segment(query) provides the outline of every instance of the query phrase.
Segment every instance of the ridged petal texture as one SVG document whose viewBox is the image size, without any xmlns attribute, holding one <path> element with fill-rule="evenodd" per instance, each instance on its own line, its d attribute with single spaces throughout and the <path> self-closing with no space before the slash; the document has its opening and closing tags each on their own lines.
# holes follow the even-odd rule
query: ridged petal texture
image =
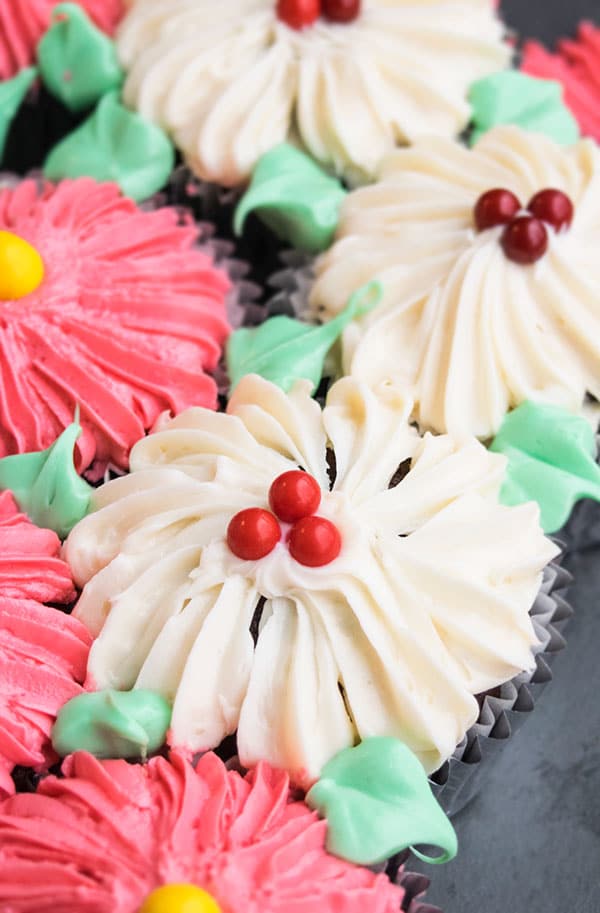
<svg viewBox="0 0 600 913">
<path fill-rule="evenodd" d="M 130 474 L 95 490 L 94 511 L 71 532 L 64 551 L 83 593 L 74 612 L 95 637 L 88 667 L 90 687 L 151 688 L 173 701 L 171 744 L 193 751 L 214 747 L 237 728 L 239 756 L 247 767 L 263 759 L 290 772 L 295 782 L 308 785 L 335 753 L 369 736 L 388 735 L 404 741 L 430 772 L 449 756 L 479 713 L 475 696 L 532 667 L 535 636 L 528 612 L 540 587 L 542 568 L 558 550 L 541 533 L 537 505 L 506 508 L 497 503 L 506 458 L 490 453 L 474 439 L 458 441 L 446 436 L 420 438 L 406 420 L 412 405 L 399 397 L 383 405 L 366 386 L 346 377 L 331 388 L 324 411 L 310 396 L 311 382 L 297 381 L 289 394 L 253 374 L 240 380 L 225 414 L 191 409 L 133 448 Z M 292 558 L 286 543 L 286 528 L 271 554 L 257 562 L 237 559 L 225 543 L 227 526 L 236 512 L 253 507 L 268 509 L 268 488 L 281 473 L 303 467 L 322 487 L 318 514 L 334 523 L 343 539 L 340 556 L 321 568 L 304 567 Z M 332 488 L 327 467 L 328 445 L 337 470 Z M 250 629 L 257 609 L 262 612 L 255 646 Z M 400 465 L 407 472 L 391 488 Z"/>
<path fill-rule="evenodd" d="M 363 0 L 361 14 L 351 23 L 339 25 L 320 18 L 309 29 L 293 30 L 277 17 L 275 0 L 228 0 L 215 16 L 214 0 L 139 0 L 132 2 L 117 36 L 121 64 L 129 71 L 124 93 L 126 103 L 168 130 L 200 177 L 230 186 L 245 182 L 262 153 L 298 134 L 311 155 L 355 183 L 371 177 L 381 157 L 396 144 L 409 141 L 422 132 L 456 136 L 467 125 L 471 111 L 466 96 L 472 82 L 507 65 L 512 53 L 491 0 Z"/>
<path fill-rule="evenodd" d="M 367 382 L 383 399 L 391 390 L 402 389 L 415 399 L 414 416 L 423 429 L 489 438 L 497 432 L 507 411 L 528 399 L 541 400 L 575 411 L 581 408 L 586 391 L 600 397 L 600 162 L 599 148 L 588 139 L 564 148 L 543 135 L 504 125 L 490 131 L 471 149 L 451 140 L 424 137 L 411 148 L 393 153 L 382 163 L 378 182 L 349 194 L 343 204 L 337 241 L 319 261 L 311 302 L 322 318 L 335 315 L 345 306 L 348 296 L 368 281 L 379 280 L 383 290 L 382 302 L 364 318 L 348 327 L 343 338 L 343 369 Z M 493 188 L 505 188 L 517 195 L 523 208 L 542 189 L 555 188 L 567 194 L 575 207 L 572 225 L 561 233 L 548 226 L 548 252 L 530 267 L 515 263 L 505 255 L 501 244 L 502 226 L 476 232 L 473 211 L 480 196 Z"/>
<path fill-rule="evenodd" d="M 35 795 L 20 794 L 0 804 L 0 896 L 13 913 L 137 913 L 146 897 L 159 885 L 183 883 L 196 884 L 213 896 L 225 913 L 366 913 L 398 913 L 404 890 L 391 884 L 387 877 L 330 856 L 324 848 L 327 825 L 301 802 L 292 800 L 286 775 L 262 764 L 244 778 L 227 768 L 214 754 L 205 754 L 195 769 L 175 753 L 170 761 L 157 757 L 144 767 L 120 761 L 99 762 L 91 756 L 77 752 L 65 764 L 66 779 L 46 778 Z"/>
<path fill-rule="evenodd" d="M 67 701 L 81 693 L 91 639 L 83 624 L 65 613 L 44 603 L 69 603 L 76 595 L 68 566 L 58 557 L 60 542 L 54 532 L 35 527 L 17 508 L 10 491 L 0 494 L 0 795 L 14 792 L 14 784 L 9 774 L 15 765 L 24 765 L 41 770 L 57 759 L 50 744 L 50 732 L 58 711 Z"/>
<path fill-rule="evenodd" d="M 216 406 L 216 384 L 206 372 L 215 368 L 229 330 L 224 305 L 231 284 L 225 274 L 214 266 L 211 255 L 196 246 L 198 232 L 192 221 L 170 207 L 146 211 L 121 194 L 116 186 L 83 178 L 54 185 L 28 180 L 0 192 L 0 227 L 24 238 L 41 253 L 46 277 L 36 291 L 17 301 L 0 301 L 0 455 L 47 449 L 71 422 L 79 406 L 83 433 L 77 444 L 78 470 L 96 460 L 96 476 L 109 464 L 126 469 L 130 448 L 166 409 L 176 413 L 191 405 Z"/>
</svg>

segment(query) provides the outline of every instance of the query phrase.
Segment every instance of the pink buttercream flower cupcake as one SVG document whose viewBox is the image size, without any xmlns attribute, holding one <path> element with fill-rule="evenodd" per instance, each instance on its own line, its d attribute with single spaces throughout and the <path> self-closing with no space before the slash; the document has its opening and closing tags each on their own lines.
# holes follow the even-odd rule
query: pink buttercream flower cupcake
<svg viewBox="0 0 600 913">
<path fill-rule="evenodd" d="M 21 765 L 44 771 L 56 758 L 50 743 L 50 732 L 58 711 L 64 703 L 82 692 L 81 683 L 85 677 L 87 657 L 91 639 L 85 627 L 74 618 L 43 603 L 67 604 L 76 596 L 69 568 L 58 556 L 60 542 L 53 532 L 35 527 L 26 517 L 19 513 L 11 494 L 4 491 L 0 496 L 0 694 L 0 796 L 14 792 L 14 785 L 10 775 L 15 766 Z"/>
<path fill-rule="evenodd" d="M 0 896 L 4 910 L 13 913 L 144 913 L 164 909 L 179 913 L 187 909 L 221 913 L 399 913 L 405 891 L 381 875 L 331 856 L 325 848 L 327 826 L 305 804 L 292 798 L 286 774 L 261 763 L 246 777 L 228 770 L 212 752 L 204 756 L 195 768 L 175 753 L 169 761 L 155 757 L 146 767 L 119 761 L 99 762 L 86 753 L 76 753 L 64 763 L 65 779 L 50 777 L 41 783 L 36 795 L 20 794 L 0 803 Z"/>
<path fill-rule="evenodd" d="M 34 61 L 38 42 L 49 25 L 52 11 L 60 0 L 2 0 L 0 7 L 0 80 L 7 79 Z M 123 0 L 76 0 L 86 10 L 96 25 L 107 33 L 112 34 L 123 11 Z"/>
<path fill-rule="evenodd" d="M 94 463 L 94 476 L 101 475 L 107 465 L 126 470 L 129 450 L 165 411 L 176 413 L 193 404 L 215 409 L 218 389 L 210 373 L 217 367 L 229 328 L 225 307 L 232 285 L 224 271 L 216 267 L 211 252 L 198 246 L 199 231 L 192 219 L 174 208 L 140 209 L 114 186 L 83 178 L 54 185 L 27 180 L 0 192 L 0 455 L 40 450 L 49 446 L 69 423 L 79 406 L 84 434 L 78 443 L 77 463 L 80 470 Z"/>
</svg>

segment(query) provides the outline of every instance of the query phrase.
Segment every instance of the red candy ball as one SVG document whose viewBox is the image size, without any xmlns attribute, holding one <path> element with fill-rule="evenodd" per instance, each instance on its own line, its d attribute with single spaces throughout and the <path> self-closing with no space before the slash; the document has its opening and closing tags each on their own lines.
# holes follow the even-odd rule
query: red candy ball
<svg viewBox="0 0 600 913">
<path fill-rule="evenodd" d="M 250 508 L 239 512 L 231 519 L 227 531 L 227 544 L 234 555 L 245 560 L 258 560 L 269 554 L 275 547 L 281 536 L 281 529 L 275 516 L 267 510 L 259 508 Z"/>
<path fill-rule="evenodd" d="M 509 223 L 516 215 L 521 208 L 520 200 L 509 190 L 499 188 L 488 191 L 479 197 L 474 209 L 475 222 L 478 232 L 497 226 Z"/>
<path fill-rule="evenodd" d="M 570 226 L 573 219 L 574 211 L 573 203 L 565 193 L 557 189 L 547 188 L 534 195 L 527 207 L 534 217 L 552 226 L 557 231 Z"/>
<path fill-rule="evenodd" d="M 308 516 L 298 521 L 291 529 L 288 539 L 289 550 L 293 558 L 301 564 L 310 567 L 319 567 L 329 564 L 339 555 L 342 543 L 340 534 L 336 526 L 324 517 Z"/>
<path fill-rule="evenodd" d="M 321 489 L 314 477 L 303 471 L 298 470 L 287 472 L 281 475 L 272 483 L 269 493 L 269 503 L 272 510 L 281 521 L 292 523 L 315 513 L 319 506 L 321 499 Z"/>
<path fill-rule="evenodd" d="M 517 263 L 527 265 L 535 263 L 545 254 L 548 244 L 548 236 L 546 228 L 543 222 L 531 216 L 521 216 L 514 219 L 505 227 L 501 240 L 502 247 L 507 258 Z"/>
<path fill-rule="evenodd" d="M 361 9 L 361 0 L 322 0 L 323 16 L 332 22 L 341 23 L 345 23 L 353 21 L 360 15 Z"/>
<path fill-rule="evenodd" d="M 278 18 L 294 29 L 299 30 L 311 25 L 319 18 L 321 11 L 321 4 L 320 0 L 278 0 L 276 10 Z"/>
</svg>

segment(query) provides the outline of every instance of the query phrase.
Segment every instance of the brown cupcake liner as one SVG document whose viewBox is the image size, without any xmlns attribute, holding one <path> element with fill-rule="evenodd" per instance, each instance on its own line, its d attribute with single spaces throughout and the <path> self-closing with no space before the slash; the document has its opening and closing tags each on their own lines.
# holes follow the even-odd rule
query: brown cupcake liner
<svg viewBox="0 0 600 913">
<path fill-rule="evenodd" d="M 551 664 L 555 655 L 563 649 L 566 643 L 561 631 L 574 611 L 560 593 L 571 583 L 571 575 L 561 566 L 560 557 L 545 568 L 542 585 L 530 612 L 539 645 L 535 650 L 535 668 L 530 672 L 521 673 L 492 692 L 482 697 L 479 718 L 468 732 L 451 757 L 430 779 L 431 788 L 443 808 L 450 817 L 457 814 L 476 796 L 492 761 L 509 738 L 520 728 L 531 713 L 544 688 L 552 679 Z"/>
</svg>

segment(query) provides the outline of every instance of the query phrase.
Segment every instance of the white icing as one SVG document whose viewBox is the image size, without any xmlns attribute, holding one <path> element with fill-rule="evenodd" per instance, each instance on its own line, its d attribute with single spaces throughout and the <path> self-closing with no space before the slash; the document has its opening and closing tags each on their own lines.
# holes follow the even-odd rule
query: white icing
<svg viewBox="0 0 600 913">
<path fill-rule="evenodd" d="M 431 772 L 449 756 L 479 713 L 475 695 L 531 667 L 535 637 L 528 611 L 540 586 L 542 569 L 557 551 L 540 530 L 536 505 L 507 508 L 497 503 L 506 461 L 472 439 L 459 444 L 446 436 L 420 438 L 407 420 L 412 404 L 395 395 L 382 404 L 366 386 L 348 377 L 332 387 L 324 411 L 310 397 L 311 383 L 298 382 L 290 394 L 253 375 L 239 383 L 226 415 L 193 408 L 134 447 L 130 474 L 98 489 L 93 512 L 74 529 L 65 546 L 66 557 L 83 592 L 74 614 L 96 635 L 87 671 L 96 687 L 154 688 L 174 702 L 171 743 L 196 751 L 213 747 L 237 728 L 241 761 L 248 766 L 261 759 L 289 770 L 299 782 L 312 782 L 326 761 L 358 737 L 393 735 L 405 740 Z M 280 473 L 299 466 L 311 472 L 323 487 L 319 514 L 336 523 L 344 542 L 338 559 L 322 568 L 303 567 L 291 557 L 283 539 L 265 559 L 251 563 L 233 556 L 224 540 L 230 518 L 246 506 L 267 507 L 269 486 Z M 261 596 L 265 601 L 256 651 L 248 629 Z M 325 455 L 328 445 L 335 453 L 337 477 L 330 492 Z M 387 486 L 400 464 L 411 458 L 411 471 L 392 489 Z"/>
<path fill-rule="evenodd" d="M 381 157 L 397 143 L 410 141 L 422 131 L 454 136 L 469 122 L 468 88 L 475 80 L 507 66 L 511 54 L 491 0 L 364 0 L 362 14 L 353 23 L 338 25 L 320 19 L 312 26 L 296 32 L 276 17 L 276 0 L 228 0 L 216 7 L 214 0 L 133 0 L 117 37 L 120 59 L 129 72 L 124 91 L 125 101 L 170 132 L 190 164 L 202 178 L 233 186 L 247 179 L 261 154 L 297 134 L 313 156 L 355 182 L 373 175 Z"/>
<path fill-rule="evenodd" d="M 497 431 L 507 410 L 528 398 L 552 402 L 574 411 L 580 409 L 586 391 L 600 395 L 600 150 L 588 139 L 566 150 L 540 135 L 505 126 L 489 133 L 471 150 L 447 139 L 423 139 L 410 149 L 395 152 L 382 163 L 379 182 L 350 194 L 344 204 L 337 242 L 319 261 L 311 305 L 331 317 L 345 305 L 351 293 L 368 280 L 380 279 L 385 293 L 381 304 L 363 323 L 350 326 L 343 341 L 343 370 L 365 380 L 382 395 L 394 388 L 403 389 L 415 399 L 415 416 L 423 428 L 488 438 Z M 576 207 L 572 228 L 558 234 L 549 227 L 549 252 L 531 268 L 508 261 L 499 244 L 501 227 L 475 234 L 472 211 L 480 194 L 500 186 L 514 191 L 525 206 L 535 193 L 550 186 L 567 192 Z"/>
</svg>

